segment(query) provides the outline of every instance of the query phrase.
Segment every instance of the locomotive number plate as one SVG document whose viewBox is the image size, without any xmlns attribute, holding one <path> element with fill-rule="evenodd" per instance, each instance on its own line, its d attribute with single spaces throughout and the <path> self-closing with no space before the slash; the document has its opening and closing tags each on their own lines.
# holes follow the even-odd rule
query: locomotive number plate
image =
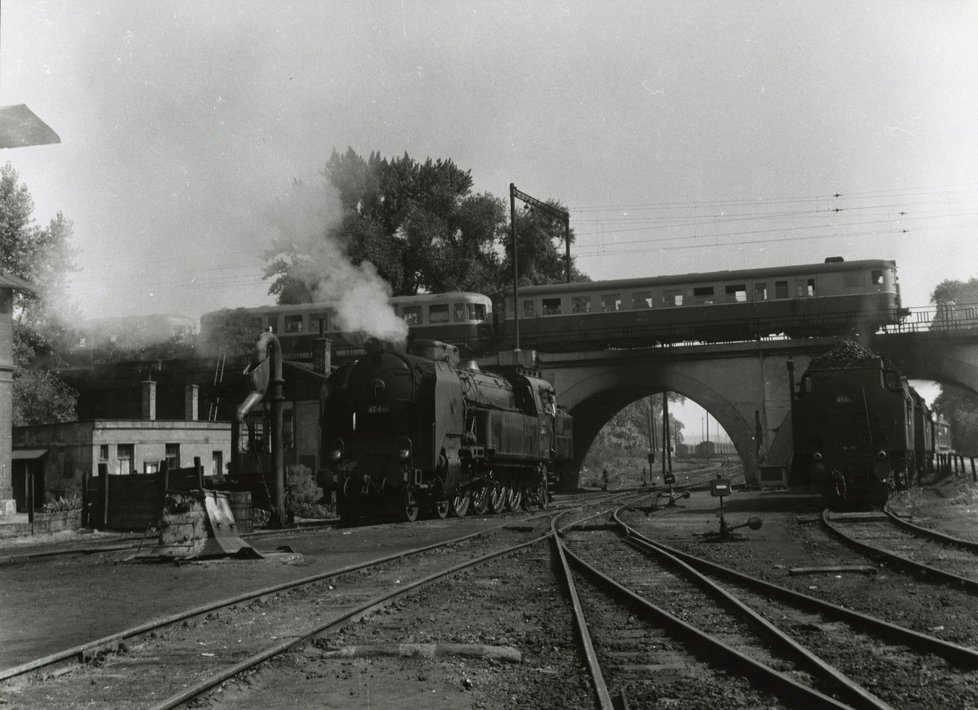
<svg viewBox="0 0 978 710">
<path fill-rule="evenodd" d="M 380 413 L 389 413 L 390 409 L 389 406 L 381 405 L 371 405 L 367 407 L 367 412 L 371 414 Z"/>
</svg>

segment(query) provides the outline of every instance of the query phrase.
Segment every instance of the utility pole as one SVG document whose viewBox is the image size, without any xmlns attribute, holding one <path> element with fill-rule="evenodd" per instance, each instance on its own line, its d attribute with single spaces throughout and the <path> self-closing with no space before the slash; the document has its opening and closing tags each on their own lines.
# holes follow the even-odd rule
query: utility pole
<svg viewBox="0 0 978 710">
<path fill-rule="evenodd" d="M 513 294 L 515 350 L 519 350 L 519 315 L 518 292 L 518 270 L 515 202 L 517 198 L 529 205 L 562 219 L 564 224 L 565 254 L 565 270 L 567 283 L 571 282 L 570 236 L 569 217 L 569 212 L 552 206 L 517 189 L 514 183 L 509 184 L 511 216 L 511 237 L 513 272 Z"/>
</svg>

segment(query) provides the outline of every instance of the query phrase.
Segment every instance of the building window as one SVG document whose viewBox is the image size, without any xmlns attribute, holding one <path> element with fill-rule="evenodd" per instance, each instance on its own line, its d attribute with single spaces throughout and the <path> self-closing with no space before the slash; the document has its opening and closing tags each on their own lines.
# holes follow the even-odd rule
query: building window
<svg viewBox="0 0 978 710">
<path fill-rule="evenodd" d="M 612 294 L 604 294 L 601 296 L 602 306 L 602 312 L 608 312 L 617 311 L 621 310 L 621 293 L 614 293 Z"/>
<path fill-rule="evenodd" d="M 291 315 L 284 317 L 284 332 L 288 334 L 297 334 L 303 332 L 303 315 Z"/>
<path fill-rule="evenodd" d="M 224 472 L 223 461 L 223 455 L 222 451 L 212 451 L 212 457 L 211 476 L 223 476 Z"/>
<path fill-rule="evenodd" d="M 571 303 L 572 313 L 590 313 L 592 304 L 591 297 L 589 296 L 572 296 Z"/>
<path fill-rule="evenodd" d="M 134 473 L 133 458 L 134 460 L 134 444 L 117 444 L 117 466 L 116 475 L 130 475 Z"/>
<path fill-rule="evenodd" d="M 144 474 L 153 474 L 158 473 L 159 469 L 159 464 L 157 463 L 144 462 Z"/>
<path fill-rule="evenodd" d="M 107 461 L 109 458 L 109 445 L 105 444 L 101 444 L 99 448 L 99 457 L 100 461 Z"/>
<path fill-rule="evenodd" d="M 409 325 L 417 325 L 421 323 L 421 306 L 404 306 L 402 314 L 403 320 Z"/>
<path fill-rule="evenodd" d="M 561 314 L 561 299 L 559 298 L 542 299 L 542 313 L 544 316 L 559 315 Z"/>
<path fill-rule="evenodd" d="M 179 468 L 180 464 L 180 445 L 176 443 L 167 443 L 165 446 L 165 458 L 168 469 L 173 470 Z"/>
<path fill-rule="evenodd" d="M 286 450 L 293 450 L 295 447 L 295 416 L 293 410 L 283 412 L 283 448 Z"/>
<path fill-rule="evenodd" d="M 532 300 L 523 300 L 523 311 L 522 313 L 523 317 L 531 317 L 535 316 L 535 302 Z"/>
<path fill-rule="evenodd" d="M 428 323 L 432 324 L 439 323 L 449 323 L 449 304 L 440 304 L 438 305 L 431 305 L 429 308 L 429 314 Z"/>
<path fill-rule="evenodd" d="M 651 308 L 653 305 L 653 298 L 651 292 L 636 292 L 633 294 L 632 307 L 638 309 Z"/>
</svg>

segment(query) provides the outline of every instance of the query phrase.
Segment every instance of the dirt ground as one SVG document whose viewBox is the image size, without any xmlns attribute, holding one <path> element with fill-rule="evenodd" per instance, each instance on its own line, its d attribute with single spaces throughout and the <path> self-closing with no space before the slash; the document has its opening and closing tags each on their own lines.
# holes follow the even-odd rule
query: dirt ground
<svg viewBox="0 0 978 710">
<path fill-rule="evenodd" d="M 405 710 L 535 708 L 591 708 L 595 705 L 575 643 L 564 591 L 553 581 L 549 548 L 543 545 L 477 573 L 467 573 L 430 591 L 418 592 L 332 636 L 283 655 L 196 703 L 194 707 L 401 708 Z M 790 575 L 790 568 L 808 565 L 854 564 L 855 554 L 831 540 L 818 527 L 819 498 L 785 493 L 736 493 L 724 501 L 727 524 L 737 525 L 756 515 L 764 520 L 761 530 L 738 530 L 742 540 L 720 544 L 709 539 L 719 526 L 718 500 L 698 491 L 672 508 L 632 512 L 632 520 L 662 541 L 796 589 L 974 648 L 978 647 L 978 619 L 974 597 L 956 590 L 918 585 L 906 577 L 882 567 L 876 575 L 848 574 Z M 895 506 L 915 522 L 962 538 L 978 540 L 978 486 L 969 476 L 951 477 L 901 497 Z M 970 707 L 978 674 L 962 672 L 939 680 L 915 680 L 895 708 Z M 322 534 L 315 547 L 303 548 L 305 565 L 316 565 L 334 549 L 342 548 L 342 532 Z M 392 527 L 364 530 L 356 547 L 363 553 L 390 543 Z M 243 580 L 234 578 L 249 569 L 238 564 L 196 569 L 195 575 L 213 571 L 228 589 Z M 445 534 L 444 522 L 429 529 L 429 523 L 396 527 L 397 536 L 419 539 Z M 509 649 L 520 655 L 517 662 L 481 656 L 485 649 Z M 394 655 L 365 653 L 366 648 L 380 649 Z M 354 649 L 351 656 L 336 656 L 340 649 Z M 677 707 L 663 697 L 660 707 Z M 282 565 L 277 577 L 293 565 Z M 9 700 L 3 707 L 19 707 Z M 142 707 L 136 698 L 130 707 Z"/>
</svg>

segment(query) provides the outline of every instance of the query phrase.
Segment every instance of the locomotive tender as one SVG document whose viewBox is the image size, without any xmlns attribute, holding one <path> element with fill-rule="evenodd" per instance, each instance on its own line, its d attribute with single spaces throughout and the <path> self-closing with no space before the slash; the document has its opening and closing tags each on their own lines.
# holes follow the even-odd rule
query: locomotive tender
<svg viewBox="0 0 978 710">
<path fill-rule="evenodd" d="M 380 514 L 388 519 L 415 520 L 422 508 L 442 519 L 449 515 L 463 516 L 470 510 L 479 515 L 546 504 L 560 465 L 572 456 L 572 419 L 566 411 L 556 406 L 554 386 L 534 372 L 514 366 L 497 373 L 459 366 L 455 349 L 443 343 L 414 340 L 412 355 L 387 348 L 374 339 L 366 343 L 367 354 L 352 365 L 343 366 L 330 375 L 322 420 L 323 459 L 336 488 L 338 510 L 344 523 L 353 524 L 364 515 Z"/>
<path fill-rule="evenodd" d="M 907 312 L 902 309 L 895 261 L 885 260 L 845 261 L 839 256 L 818 264 L 616 280 L 527 286 L 518 289 L 520 346 L 544 351 L 643 346 L 691 341 L 711 342 L 749 340 L 779 334 L 795 337 L 874 332 L 882 326 L 900 323 Z M 502 324 L 502 342 L 509 347 L 515 344 L 514 303 L 511 295 L 506 298 Z"/>
<path fill-rule="evenodd" d="M 793 456 L 792 479 L 804 485 L 821 488 L 825 502 L 831 508 L 884 505 L 893 492 L 912 486 L 916 476 L 931 467 L 937 443 L 946 437 L 946 431 L 937 427 L 924 401 L 909 385 L 906 379 L 883 358 L 869 350 L 849 341 L 843 341 L 827 354 L 813 360 L 801 379 L 792 407 Z"/>
</svg>

